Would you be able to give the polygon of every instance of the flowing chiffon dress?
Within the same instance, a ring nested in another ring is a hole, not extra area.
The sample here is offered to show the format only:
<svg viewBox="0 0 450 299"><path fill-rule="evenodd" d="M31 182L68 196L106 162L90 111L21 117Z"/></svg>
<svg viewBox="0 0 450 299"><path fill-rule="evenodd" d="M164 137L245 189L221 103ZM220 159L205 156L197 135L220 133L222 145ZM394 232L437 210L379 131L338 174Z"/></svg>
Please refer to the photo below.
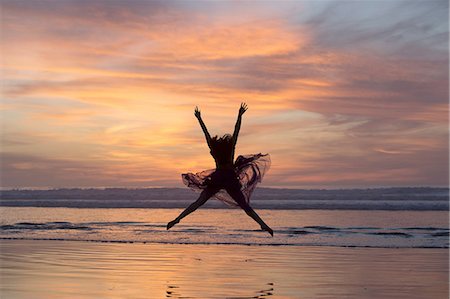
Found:
<svg viewBox="0 0 450 299"><path fill-rule="evenodd" d="M221 201L231 206L236 207L240 206L233 199L224 189L229 184L233 184L233 181L238 181L240 184L240 189L245 197L245 201L249 204L251 195L257 184L261 182L266 172L269 170L271 162L269 154L260 154L244 155L238 156L234 163L234 170L212 169L207 170L196 173L188 173L182 174L183 183L188 187L195 191L200 192L209 187L221 189L211 197Z"/></svg>

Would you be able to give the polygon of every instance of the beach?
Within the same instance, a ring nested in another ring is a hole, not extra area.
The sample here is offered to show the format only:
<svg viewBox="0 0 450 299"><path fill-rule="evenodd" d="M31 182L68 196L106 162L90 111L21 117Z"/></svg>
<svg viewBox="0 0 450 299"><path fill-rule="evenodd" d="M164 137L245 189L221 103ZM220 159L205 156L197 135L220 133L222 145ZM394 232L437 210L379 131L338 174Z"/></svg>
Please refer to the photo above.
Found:
<svg viewBox="0 0 450 299"><path fill-rule="evenodd" d="M2 298L200 298L448 298L448 249L422 248L359 248L296 246L268 246L177 244L106 243L75 241L22 240L1 240L2 276L1 290Z"/></svg>
<svg viewBox="0 0 450 299"><path fill-rule="evenodd" d="M165 224L179 213L180 209L136 209L104 208L88 209L21 207L1 207L1 266L0 294L2 298L194 298L448 298L448 211L375 211L299 210L259 210L260 215L275 231L274 237L259 230L258 225L238 209L200 209L170 230L166 230Z"/></svg>

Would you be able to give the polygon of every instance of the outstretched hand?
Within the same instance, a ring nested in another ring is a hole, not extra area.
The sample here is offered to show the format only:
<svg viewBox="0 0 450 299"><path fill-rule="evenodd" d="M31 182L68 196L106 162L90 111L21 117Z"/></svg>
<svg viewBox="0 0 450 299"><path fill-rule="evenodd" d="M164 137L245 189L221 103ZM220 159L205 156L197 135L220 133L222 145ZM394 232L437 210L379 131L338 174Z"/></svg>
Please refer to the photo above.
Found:
<svg viewBox="0 0 450 299"><path fill-rule="evenodd" d="M197 119L200 119L201 118L201 114L200 111L197 106L196 106L194 114Z"/></svg>
<svg viewBox="0 0 450 299"><path fill-rule="evenodd" d="M247 104L243 102L243 104L242 102L239 110L239 115L243 115L246 111L248 108Z"/></svg>

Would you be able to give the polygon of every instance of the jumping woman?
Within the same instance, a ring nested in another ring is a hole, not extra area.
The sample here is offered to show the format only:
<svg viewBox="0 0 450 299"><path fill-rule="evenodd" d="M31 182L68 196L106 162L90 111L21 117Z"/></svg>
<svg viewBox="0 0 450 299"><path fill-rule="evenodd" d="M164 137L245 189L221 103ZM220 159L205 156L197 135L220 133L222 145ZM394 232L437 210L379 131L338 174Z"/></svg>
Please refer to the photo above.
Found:
<svg viewBox="0 0 450 299"><path fill-rule="evenodd" d="M235 148L242 120L242 115L247 111L247 105L242 102L239 112L233 135L227 134L221 137L215 136L211 137L201 117L200 111L197 106L194 114L198 120L203 131L212 156L216 164L216 169L203 171L195 174L192 173L182 174L183 182L190 188L196 191L201 191L199 198L188 207L176 218L167 224L167 229L170 229L182 219L194 211L206 202L209 198L213 197L222 201L232 206L238 206L243 209L246 213L260 225L262 230L266 231L273 236L273 231L259 216L249 205L250 197L257 184L261 181L265 173L270 168L270 158L268 154L260 154L240 156L234 161Z"/></svg>

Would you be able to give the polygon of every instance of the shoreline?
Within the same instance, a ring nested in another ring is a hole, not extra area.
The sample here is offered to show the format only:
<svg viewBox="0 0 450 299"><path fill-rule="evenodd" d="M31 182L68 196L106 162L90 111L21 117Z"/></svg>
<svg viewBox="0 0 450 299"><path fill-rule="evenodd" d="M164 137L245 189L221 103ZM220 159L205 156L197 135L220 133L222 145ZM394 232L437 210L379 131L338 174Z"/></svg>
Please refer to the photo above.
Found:
<svg viewBox="0 0 450 299"><path fill-rule="evenodd" d="M68 242L76 242L112 244L132 244L153 245L151 244L160 245L194 245L217 246L234 246L257 247L313 247L324 248L328 247L335 248L344 248L387 249L449 249L449 246L440 247L434 246L408 247L396 246L389 246L355 245L339 245L301 244L270 243L262 243L258 244L254 243L246 243L214 242L175 242L153 241L125 240L82 240L58 238L44 238L10 237L0 237L0 240L13 241L45 241Z"/></svg>

